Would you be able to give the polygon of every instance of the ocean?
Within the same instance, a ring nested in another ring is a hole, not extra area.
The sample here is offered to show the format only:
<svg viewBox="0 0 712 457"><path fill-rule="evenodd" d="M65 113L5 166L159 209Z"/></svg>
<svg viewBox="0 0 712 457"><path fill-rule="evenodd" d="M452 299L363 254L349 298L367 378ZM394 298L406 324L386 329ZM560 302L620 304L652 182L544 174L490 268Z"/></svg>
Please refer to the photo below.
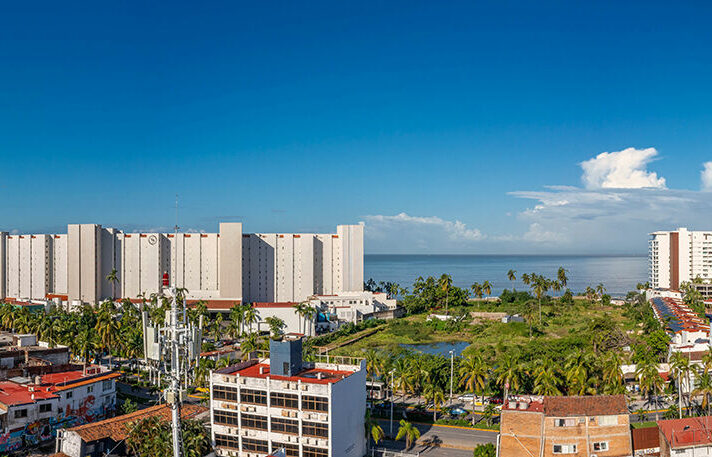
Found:
<svg viewBox="0 0 712 457"><path fill-rule="evenodd" d="M568 287L573 293L583 292L588 285L594 287L601 282L611 296L621 296L634 289L637 283L648 281L648 265L646 256L571 256L511 255L379 255L371 254L364 257L364 280L372 278L376 281L392 281L410 290L415 279L419 276L433 276L438 277L444 273L450 274L453 280L453 284L459 287L468 287L475 282L483 283L487 279L493 286L493 295L499 295L503 289L515 287L519 290L529 289L521 281L521 274L533 272L554 278L558 269L562 265L568 272ZM516 270L517 281L512 282L507 279L507 272L511 269Z"/></svg>

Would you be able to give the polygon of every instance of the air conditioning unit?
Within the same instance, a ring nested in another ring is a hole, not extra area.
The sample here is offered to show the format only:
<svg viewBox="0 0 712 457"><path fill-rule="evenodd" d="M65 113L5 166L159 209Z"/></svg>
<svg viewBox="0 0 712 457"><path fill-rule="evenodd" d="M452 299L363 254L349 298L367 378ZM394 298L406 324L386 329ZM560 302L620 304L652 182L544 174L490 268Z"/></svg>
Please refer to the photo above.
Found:
<svg viewBox="0 0 712 457"><path fill-rule="evenodd" d="M321 414L319 418L322 421L326 421L328 420L328 416L325 414Z"/></svg>
<svg viewBox="0 0 712 457"><path fill-rule="evenodd" d="M256 432L254 430L250 430L249 432L249 436L256 436Z"/></svg>
<svg viewBox="0 0 712 457"><path fill-rule="evenodd" d="M242 384L246 384L246 378L239 378L239 383Z"/></svg>
<svg viewBox="0 0 712 457"><path fill-rule="evenodd" d="M240 406L240 411L245 412L249 411L248 410L248 407L243 405Z"/></svg>
<svg viewBox="0 0 712 457"><path fill-rule="evenodd" d="M319 443L320 446L327 446L327 441L325 440L320 440ZM593 457L595 457L594 455Z"/></svg>
<svg viewBox="0 0 712 457"><path fill-rule="evenodd" d="M308 389L308 385L304 384L302 384L302 391L307 391Z"/></svg>
<svg viewBox="0 0 712 457"><path fill-rule="evenodd" d="M248 431L249 430L242 430L242 436L249 436Z"/></svg>
<svg viewBox="0 0 712 457"><path fill-rule="evenodd" d="M291 411L290 413L290 417L296 418L298 416L298 412L296 411Z"/></svg>
<svg viewBox="0 0 712 457"><path fill-rule="evenodd" d="M287 389L289 389L290 383L285 381L282 384L282 388Z"/></svg>
<svg viewBox="0 0 712 457"><path fill-rule="evenodd" d="M223 376L222 379L222 381L228 383L226 382L230 382L230 378L227 376Z"/></svg>
<svg viewBox="0 0 712 457"><path fill-rule="evenodd" d="M285 410L281 410L283 411L281 413L283 417L289 417L289 411Z"/></svg>
<svg viewBox="0 0 712 457"><path fill-rule="evenodd" d="M255 412L256 410L257 409L253 406L249 406L251 407L248 407L248 412Z"/></svg>

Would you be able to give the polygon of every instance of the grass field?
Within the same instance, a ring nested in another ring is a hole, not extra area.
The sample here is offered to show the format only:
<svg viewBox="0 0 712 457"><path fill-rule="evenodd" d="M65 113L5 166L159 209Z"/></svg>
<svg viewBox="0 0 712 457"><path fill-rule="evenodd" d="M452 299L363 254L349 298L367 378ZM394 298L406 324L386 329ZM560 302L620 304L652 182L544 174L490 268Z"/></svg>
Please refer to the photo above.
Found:
<svg viewBox="0 0 712 457"><path fill-rule="evenodd" d="M538 307L533 318L533 327L532 337L529 336L529 325L525 323L503 323L499 321L487 321L480 323L474 323L468 318L462 325L450 329L442 321L435 324L426 322L427 314L414 315L391 321L381 326L381 330L373 335L335 350L333 354L346 355L358 355L368 348L386 349L390 352L399 352L401 344L426 344L442 342L457 342L462 341L470 343L464 354L473 351L481 352L486 358L493 358L504 352L517 350L534 355L540 350L549 350L559 354L564 354L576 348L586 345L589 340L584 337L590 333L588 329L593 319L602 318L611 322L625 334L631 337L638 333L640 326L626 317L622 307L593 304L587 301L577 300L574 305L564 307L560 305L542 306L543 324L538 326ZM481 303L474 305L452 309L450 313L457 315L472 311L490 311L523 314L522 305L498 305L491 303Z"/></svg>

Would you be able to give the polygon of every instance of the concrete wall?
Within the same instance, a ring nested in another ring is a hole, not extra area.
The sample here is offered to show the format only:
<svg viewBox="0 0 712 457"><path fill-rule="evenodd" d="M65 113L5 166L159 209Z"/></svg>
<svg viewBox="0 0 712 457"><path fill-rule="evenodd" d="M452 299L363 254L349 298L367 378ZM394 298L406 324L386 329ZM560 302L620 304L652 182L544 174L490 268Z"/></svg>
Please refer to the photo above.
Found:
<svg viewBox="0 0 712 457"><path fill-rule="evenodd" d="M219 280L216 288L220 290L220 296L224 298L231 298L242 297L242 283L243 279L242 268L242 243L243 239L242 234L242 223L220 223L219 228L220 233L218 259L219 257L218 274Z"/></svg>
<svg viewBox="0 0 712 457"><path fill-rule="evenodd" d="M366 370L364 361L361 369L338 382L329 385L331 391L329 413L329 431L330 457L360 457L366 454L366 441L364 435L364 418L366 410Z"/></svg>

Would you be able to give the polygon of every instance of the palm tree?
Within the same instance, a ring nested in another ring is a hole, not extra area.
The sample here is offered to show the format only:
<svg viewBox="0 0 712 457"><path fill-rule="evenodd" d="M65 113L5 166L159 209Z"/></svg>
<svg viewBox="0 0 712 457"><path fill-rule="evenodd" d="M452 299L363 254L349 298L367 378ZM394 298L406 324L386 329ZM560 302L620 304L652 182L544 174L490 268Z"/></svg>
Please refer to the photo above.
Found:
<svg viewBox="0 0 712 457"><path fill-rule="evenodd" d="M373 348L369 348L365 353L366 367L368 376L373 380L376 375L380 375L382 366L381 359L379 352Z"/></svg>
<svg viewBox="0 0 712 457"><path fill-rule="evenodd" d="M600 283L596 286L595 290L598 296L598 299L601 300L606 291L606 289L602 283Z"/></svg>
<svg viewBox="0 0 712 457"><path fill-rule="evenodd" d="M295 313L299 315L300 316L299 323L299 333L302 333L302 323L304 319L304 315L306 311L308 304L304 302L300 302L302 303L297 303L292 306L295 311Z"/></svg>
<svg viewBox="0 0 712 457"><path fill-rule="evenodd" d="M445 399L443 390L440 386L433 382L431 382L426 385L424 390L423 395L427 403L433 402L433 422L437 421L437 411L439 406L445 403Z"/></svg>
<svg viewBox="0 0 712 457"><path fill-rule="evenodd" d="M473 296L477 298L482 299L483 295L483 292L482 285L477 282L476 282L471 285L471 289L473 293Z"/></svg>
<svg viewBox="0 0 712 457"><path fill-rule="evenodd" d="M365 436L367 440L367 445L371 446L370 445L370 441L372 440L376 446L380 441L384 439L385 433L383 429L379 424L377 420L372 417L370 409L366 409L364 424L365 426Z"/></svg>
<svg viewBox="0 0 712 457"><path fill-rule="evenodd" d="M532 279L529 274L525 273L521 275L522 282L526 285L530 285Z"/></svg>
<svg viewBox="0 0 712 457"><path fill-rule="evenodd" d="M507 276L508 280L513 281L517 280L516 279L516 270L511 269L507 272Z"/></svg>
<svg viewBox="0 0 712 457"><path fill-rule="evenodd" d="M488 365L485 363L480 354L476 354L464 358L461 363L459 369L460 381L460 385L464 385L465 388L471 391L473 395L472 404L473 414L475 409L475 396L483 393L487 384L489 373ZM475 420L474 414L472 420L474 426Z"/></svg>
<svg viewBox="0 0 712 457"><path fill-rule="evenodd" d="M231 336L235 339L241 337L243 332L243 325L245 317L245 307L241 304L235 304L230 311L230 320L229 329Z"/></svg>
<svg viewBox="0 0 712 457"><path fill-rule="evenodd" d="M111 312L109 308L106 308L98 314L96 326L96 330L103 349L108 352L109 358L109 366L112 367L112 348L118 343L117 338L120 331L120 322Z"/></svg>
<svg viewBox="0 0 712 457"><path fill-rule="evenodd" d="M314 319L319 311L316 308L316 307L308 305L305 307L303 316L306 321L304 324L308 326L305 329L307 336L311 336L313 325Z"/></svg>
<svg viewBox="0 0 712 457"><path fill-rule="evenodd" d="M702 404L702 408L706 408L708 417L710 414L710 401L709 399L712 394L712 376L707 372L703 372L698 375L696 382L696 388L692 391L692 395L696 396L701 395L703 396Z"/></svg>
<svg viewBox="0 0 712 457"><path fill-rule="evenodd" d="M537 298L539 303L539 325L542 321L542 298L546 293L552 285L551 281L541 275L533 274L532 273L530 286Z"/></svg>
<svg viewBox="0 0 712 457"><path fill-rule="evenodd" d="M110 273L106 276L106 280L111 283L112 287L112 302L116 297L116 285L119 281L118 277L118 273L116 269L112 269Z"/></svg>
<svg viewBox="0 0 712 457"><path fill-rule="evenodd" d="M560 266L557 272L557 280L563 289L567 286L568 279L567 276L567 270Z"/></svg>
<svg viewBox="0 0 712 457"><path fill-rule="evenodd" d="M217 341L221 339L222 331L223 314L219 311L212 323L210 330L211 337Z"/></svg>
<svg viewBox="0 0 712 457"><path fill-rule="evenodd" d="M252 325L258 323L260 318L260 315L257 309L252 306L248 304L245 310L244 322L251 333L252 329Z"/></svg>
<svg viewBox="0 0 712 457"><path fill-rule="evenodd" d="M251 332L244 337L240 343L240 349L243 360L248 360L251 353L258 349L257 334Z"/></svg>
<svg viewBox="0 0 712 457"><path fill-rule="evenodd" d="M553 396L563 395L558 387L559 381L559 372L556 366L550 359L540 359L535 362L532 372L534 379L534 387L533 392L538 395Z"/></svg>
<svg viewBox="0 0 712 457"><path fill-rule="evenodd" d="M406 449L411 449L414 443L419 439L421 435L419 430L415 426L403 419L401 419L399 423L400 425L397 435L395 439L399 440L405 437L406 445Z"/></svg>
<svg viewBox="0 0 712 457"><path fill-rule="evenodd" d="M411 369L410 365L404 357L399 357L394 362L392 368L394 372L393 377L393 386L394 390L399 391L403 396L412 388Z"/></svg>
<svg viewBox="0 0 712 457"><path fill-rule="evenodd" d="M593 361L592 354L582 349L571 353L567 358L564 365L565 377L568 385L569 393L575 395L585 395L591 393L595 393L595 390L591 388L590 383L590 367Z"/></svg>
<svg viewBox="0 0 712 457"><path fill-rule="evenodd" d="M611 395L616 394L621 394L625 392L624 377L621 367L623 362L620 356L615 351L608 351L602 358L601 370L603 387L603 393Z"/></svg>
<svg viewBox="0 0 712 457"><path fill-rule="evenodd" d="M523 366L518 355L510 353L504 355L499 362L494 371L496 384L504 389L504 396L503 401L507 401L509 391L517 391L520 387L526 371Z"/></svg>
<svg viewBox="0 0 712 457"><path fill-rule="evenodd" d="M492 292L492 287L491 283L487 280L486 279L482 285L482 293L489 296Z"/></svg>
<svg viewBox="0 0 712 457"><path fill-rule="evenodd" d="M446 315L448 314L448 306L449 290L452 284L452 279L450 275L444 274L440 278L438 282L439 287L444 290L446 294L445 301Z"/></svg>
<svg viewBox="0 0 712 457"><path fill-rule="evenodd" d="M685 385L687 389L688 399L687 403L689 408L691 402L690 395L691 388L690 381L690 376L692 368L690 364L690 359L681 352L676 351L671 354L670 361L670 374L672 375L672 379L677 379L678 387L678 393L681 399L683 395L683 380L685 381ZM679 408L681 413L682 409L681 404Z"/></svg>
<svg viewBox="0 0 712 457"><path fill-rule="evenodd" d="M648 396L649 400L655 397L655 402L657 407L659 393L664 385L664 381L661 375L659 374L657 364L654 360L649 359L645 359L639 363L636 370L636 377L638 377L642 395ZM659 414L656 412L656 420L659 420Z"/></svg>

